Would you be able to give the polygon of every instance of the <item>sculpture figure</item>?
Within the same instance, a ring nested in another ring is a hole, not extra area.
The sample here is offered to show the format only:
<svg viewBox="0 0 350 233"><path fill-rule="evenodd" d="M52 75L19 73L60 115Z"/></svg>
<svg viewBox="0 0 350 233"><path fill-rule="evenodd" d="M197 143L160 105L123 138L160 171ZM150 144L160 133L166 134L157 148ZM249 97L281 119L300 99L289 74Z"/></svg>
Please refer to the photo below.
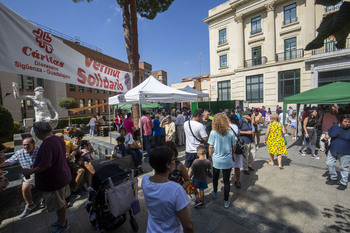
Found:
<svg viewBox="0 0 350 233"><path fill-rule="evenodd" d="M12 86L15 100L16 99L25 100L29 100L33 104L35 112L35 121L37 122L44 121L50 123L52 130L56 128L58 124L58 113L53 106L50 100L46 98L45 99L43 95L44 91L44 88L40 86L35 88L34 91L35 95L34 96L30 95L20 95L19 92L18 84L14 82L13 81ZM50 110L54 113L55 116L52 119L51 115ZM38 140L37 139L33 133L31 131L31 133L34 138L36 142Z"/></svg>

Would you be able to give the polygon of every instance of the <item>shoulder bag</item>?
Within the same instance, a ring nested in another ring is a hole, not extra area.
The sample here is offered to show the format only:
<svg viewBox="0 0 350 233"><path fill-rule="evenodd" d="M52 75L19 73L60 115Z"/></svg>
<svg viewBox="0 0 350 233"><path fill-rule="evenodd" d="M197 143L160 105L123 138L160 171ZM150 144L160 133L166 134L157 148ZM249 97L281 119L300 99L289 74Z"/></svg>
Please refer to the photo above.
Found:
<svg viewBox="0 0 350 233"><path fill-rule="evenodd" d="M200 142L200 144L207 147L208 145L208 143L201 138L202 139L198 139L194 134L191 127L190 122L191 120L188 121L190 132L191 130L191 133L195 139L199 142Z"/></svg>
<svg viewBox="0 0 350 233"><path fill-rule="evenodd" d="M245 157L244 153L245 151L244 145L244 141L238 136L234 130L230 127L231 131L232 130L234 134L237 138L236 147L237 145L235 153L237 154L241 154Z"/></svg>

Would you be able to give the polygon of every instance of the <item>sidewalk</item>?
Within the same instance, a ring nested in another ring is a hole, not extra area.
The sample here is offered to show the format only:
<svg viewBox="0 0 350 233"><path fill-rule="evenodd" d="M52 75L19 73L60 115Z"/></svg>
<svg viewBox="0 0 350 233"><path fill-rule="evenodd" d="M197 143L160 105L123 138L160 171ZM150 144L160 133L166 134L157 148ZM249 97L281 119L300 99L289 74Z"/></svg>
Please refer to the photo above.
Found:
<svg viewBox="0 0 350 233"><path fill-rule="evenodd" d="M233 183L234 178L232 174L231 190L230 195L231 205L229 209L225 209L223 205L223 184L219 181L218 198L214 199L210 194L212 187L212 182L208 179L209 187L205 192L205 208L199 209L193 209L193 199L189 202L189 207L194 226L195 232L221 233L234 232L244 233L267 232L304 232L308 233L319 232L350 232L350 187L344 191L337 190L335 186L326 185L327 168L325 164L326 158L323 152L319 152L320 160L312 159L310 155L304 157L298 154L299 146L291 146L295 141L288 136L288 155L283 157L284 170L279 170L277 166L271 167L265 163L270 159L265 145L257 151L254 166L255 171L248 175L241 173L241 189L236 189ZM12 204L14 211L10 211L6 219L1 219L0 233L51 232L50 224L56 220L56 214L43 212L39 209L24 219L19 219L18 216L23 209L24 204L20 192ZM74 206L68 209L67 217L71 227L68 232L96 232L90 224L88 214L84 206L84 199L75 202ZM138 193L141 205L141 212L135 216L141 233L146 231L147 217L147 211L141 187ZM128 221L113 232L133 232ZM146 174L153 174L146 158L144 167ZM182 147L179 154L180 160L184 161L184 147ZM108 137L96 137L96 139L109 141ZM2 198L0 207L7 201ZM142 175L139 179L139 184L141 183Z"/></svg>

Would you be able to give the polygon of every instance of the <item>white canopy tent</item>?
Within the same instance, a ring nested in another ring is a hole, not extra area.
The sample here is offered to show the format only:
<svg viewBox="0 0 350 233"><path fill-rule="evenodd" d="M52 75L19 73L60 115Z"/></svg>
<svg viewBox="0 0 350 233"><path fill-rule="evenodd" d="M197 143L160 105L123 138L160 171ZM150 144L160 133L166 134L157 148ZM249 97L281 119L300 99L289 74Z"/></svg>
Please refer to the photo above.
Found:
<svg viewBox="0 0 350 233"><path fill-rule="evenodd" d="M197 90L192 88L188 85L186 87L181 90L187 92L191 93L199 95L198 96L198 98L202 98L209 97L209 94L207 93L201 92Z"/></svg>
<svg viewBox="0 0 350 233"><path fill-rule="evenodd" d="M186 102L197 101L199 95L178 90L163 84L157 80L151 75L147 79L137 86L124 94L120 94L112 97L109 97L108 102L109 105L128 104L139 104L140 111L141 113L141 104L159 102L163 103ZM109 112L109 118L110 116L110 110ZM142 130L141 126L140 129ZM141 136L142 132L141 130Z"/></svg>
<svg viewBox="0 0 350 233"><path fill-rule="evenodd" d="M139 104L157 102L165 103L184 102L197 101L199 95L186 92L172 88L163 84L157 80L153 76L149 76L147 79L137 86L126 93L117 95L109 98L109 105L126 104Z"/></svg>
<svg viewBox="0 0 350 233"><path fill-rule="evenodd" d="M197 94L198 98L200 98L209 97L209 94L207 93L201 92L197 90L192 88L188 85L186 87L181 90L189 93ZM198 107L198 99L197 100L197 109ZM209 102L209 109L210 107L210 100Z"/></svg>

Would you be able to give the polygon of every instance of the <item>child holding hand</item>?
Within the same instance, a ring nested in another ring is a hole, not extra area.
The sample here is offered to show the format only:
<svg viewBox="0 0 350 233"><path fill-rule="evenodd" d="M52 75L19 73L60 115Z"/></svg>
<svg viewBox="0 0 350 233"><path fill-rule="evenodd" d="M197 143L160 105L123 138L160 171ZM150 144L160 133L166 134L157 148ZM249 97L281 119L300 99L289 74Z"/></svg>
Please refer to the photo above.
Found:
<svg viewBox="0 0 350 233"><path fill-rule="evenodd" d="M192 164L191 169L190 178L194 177L193 178L193 182L197 188L197 190L195 194L196 198L195 202L194 207L204 207L204 190L209 187L208 186L207 179L208 174L208 170L211 169L211 164L209 160L205 158L206 154L206 149L204 146L200 145L197 149L197 153L198 159L195 159ZM198 188L199 190L199 196L198 193Z"/></svg>

